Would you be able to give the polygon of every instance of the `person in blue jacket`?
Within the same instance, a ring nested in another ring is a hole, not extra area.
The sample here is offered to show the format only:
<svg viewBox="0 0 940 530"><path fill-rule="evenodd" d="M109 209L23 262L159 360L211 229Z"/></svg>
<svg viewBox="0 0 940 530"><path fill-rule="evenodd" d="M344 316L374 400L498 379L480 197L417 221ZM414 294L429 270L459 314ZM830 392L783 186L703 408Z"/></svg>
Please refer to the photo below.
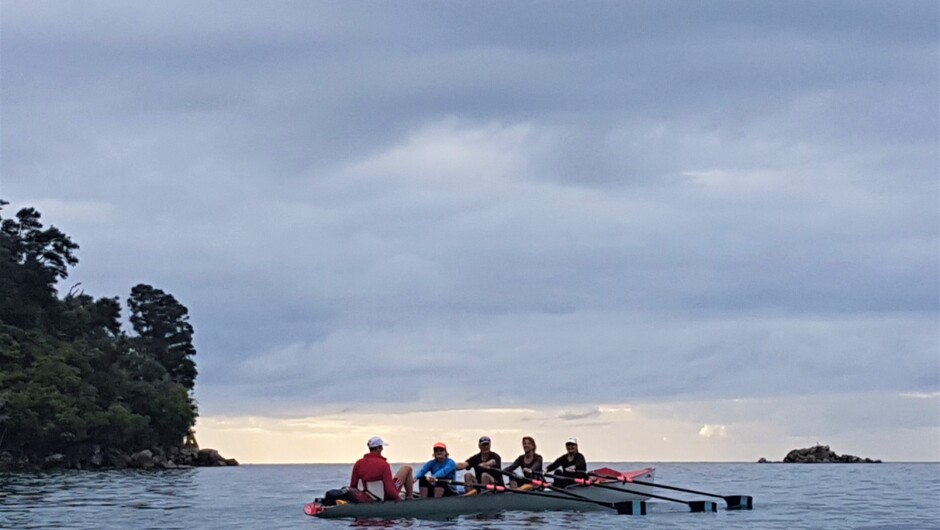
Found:
<svg viewBox="0 0 940 530"><path fill-rule="evenodd" d="M433 459L424 464L414 476L419 481L420 498L427 498L430 491L433 498L457 495L457 491L449 484L438 482L442 479L450 481L456 480L456 474L457 466L455 461L449 457L446 445L442 442L436 442L433 447Z"/></svg>

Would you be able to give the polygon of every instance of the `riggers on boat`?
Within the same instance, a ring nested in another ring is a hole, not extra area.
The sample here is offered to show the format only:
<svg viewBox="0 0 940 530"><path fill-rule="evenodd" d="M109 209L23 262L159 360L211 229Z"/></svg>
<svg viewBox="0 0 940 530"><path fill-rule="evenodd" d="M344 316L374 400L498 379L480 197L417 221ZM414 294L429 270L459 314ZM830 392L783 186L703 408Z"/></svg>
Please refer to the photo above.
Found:
<svg viewBox="0 0 940 530"><path fill-rule="evenodd" d="M589 486L571 486L562 491L550 490L516 492L508 488L503 492L401 501L355 503L349 502L326 507L320 499L305 506L303 511L308 515L323 518L386 519L411 518L447 518L463 515L496 513L506 511L570 511L609 510L617 503L620 510L625 502L644 501L653 490L652 486L603 480L604 488ZM652 483L655 478L655 469L651 467L622 473L608 468L594 470L598 475L620 476ZM641 503L636 502L638 512Z"/></svg>

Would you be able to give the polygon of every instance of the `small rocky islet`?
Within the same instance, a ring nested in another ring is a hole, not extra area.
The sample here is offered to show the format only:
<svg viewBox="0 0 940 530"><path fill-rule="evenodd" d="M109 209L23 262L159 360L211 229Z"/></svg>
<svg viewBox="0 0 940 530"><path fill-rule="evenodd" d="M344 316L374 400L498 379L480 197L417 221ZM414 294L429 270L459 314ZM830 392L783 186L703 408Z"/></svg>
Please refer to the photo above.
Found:
<svg viewBox="0 0 940 530"><path fill-rule="evenodd" d="M880 459L865 458L853 455L846 454L840 455L831 450L828 445L817 445L812 447L795 449L791 450L784 458L781 462L772 462L763 457L758 460L758 463L883 463Z"/></svg>

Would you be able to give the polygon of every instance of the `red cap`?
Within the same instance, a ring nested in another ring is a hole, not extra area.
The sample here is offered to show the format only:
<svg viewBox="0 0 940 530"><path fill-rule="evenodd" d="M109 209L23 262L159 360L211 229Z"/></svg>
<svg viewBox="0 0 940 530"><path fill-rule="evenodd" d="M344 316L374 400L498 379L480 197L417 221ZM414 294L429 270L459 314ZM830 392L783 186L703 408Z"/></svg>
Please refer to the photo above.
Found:
<svg viewBox="0 0 940 530"><path fill-rule="evenodd" d="M433 445L433 449L438 449L438 448L442 449L447 450L447 449L446 445L442 442L438 442Z"/></svg>

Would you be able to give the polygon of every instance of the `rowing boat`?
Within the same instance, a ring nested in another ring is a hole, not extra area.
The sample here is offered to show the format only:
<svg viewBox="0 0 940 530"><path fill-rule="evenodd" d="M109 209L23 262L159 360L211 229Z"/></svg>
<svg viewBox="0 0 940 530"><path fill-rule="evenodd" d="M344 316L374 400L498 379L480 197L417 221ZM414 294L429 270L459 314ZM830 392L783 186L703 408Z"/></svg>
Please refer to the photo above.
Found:
<svg viewBox="0 0 940 530"><path fill-rule="evenodd" d="M320 502L309 503L303 508L307 515L323 518L386 519L413 518L425 519L448 518L464 515L497 513L507 511L569 511L610 510L601 504L645 500L653 487L612 481L601 481L608 487L602 488L587 486L570 486L563 491L576 494L573 495L547 490L534 495L531 490L522 494L509 489L501 493L486 493L474 495L464 495L432 499L417 499L405 501L393 501L325 506ZM623 473L605 468L594 472L604 475L620 475L650 483L655 480L655 468L648 468ZM576 496L589 501L580 500ZM626 489L631 491L616 491Z"/></svg>
<svg viewBox="0 0 940 530"><path fill-rule="evenodd" d="M463 515L496 513L507 511L569 511L608 510L609 508L593 502L610 503L645 500L652 487L631 484L625 485L616 481L605 481L606 488L587 486L570 486L564 490L590 501L580 500L574 496L548 490L533 495L531 491L520 494L508 489L502 493L454 496L434 499L417 499L405 501L393 501L325 506L319 502L308 503L303 509L307 515L324 518L387 519L412 518L448 518ZM600 474L620 475L653 483L656 469L650 468L622 473L607 468L594 471ZM624 488L631 491L616 491Z"/></svg>

